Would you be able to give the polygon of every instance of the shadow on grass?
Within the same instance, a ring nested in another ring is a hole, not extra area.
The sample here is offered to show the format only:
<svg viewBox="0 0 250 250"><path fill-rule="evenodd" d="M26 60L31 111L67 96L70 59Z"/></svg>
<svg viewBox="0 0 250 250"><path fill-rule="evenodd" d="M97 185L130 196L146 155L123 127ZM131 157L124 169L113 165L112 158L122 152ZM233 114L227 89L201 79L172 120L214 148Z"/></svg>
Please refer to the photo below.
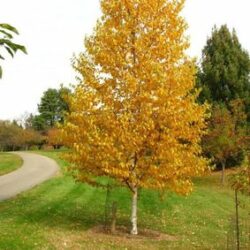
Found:
<svg viewBox="0 0 250 250"><path fill-rule="evenodd" d="M18 198L8 201L2 203L2 208L0 208L1 215L0 216L3 219L10 219L15 220L17 224L27 223L38 224L43 224L50 227L58 227L71 229L76 227L78 228L87 229L102 222L104 210L104 191L100 190L80 184L76 184L69 178L58 178L47 182L29 192L19 196Z"/></svg>
<svg viewBox="0 0 250 250"><path fill-rule="evenodd" d="M0 218L5 219L14 219L16 224L31 224L39 226L54 227L66 230L78 229L79 230L86 230L98 225L104 224L105 205L106 195L106 190L101 188L95 188L85 184L76 183L69 177L60 177L50 180L28 192L27 192L12 200L4 202L1 210L0 207ZM139 227L146 228L150 226L148 220L143 218L155 215L161 214L161 211L166 208L166 202L161 202L156 192L146 190L141 192L141 196L138 202L138 219ZM117 224L123 226L130 227L130 192L125 188L115 188L111 193L109 206L111 207L112 201L116 201L118 205L117 220Z"/></svg>

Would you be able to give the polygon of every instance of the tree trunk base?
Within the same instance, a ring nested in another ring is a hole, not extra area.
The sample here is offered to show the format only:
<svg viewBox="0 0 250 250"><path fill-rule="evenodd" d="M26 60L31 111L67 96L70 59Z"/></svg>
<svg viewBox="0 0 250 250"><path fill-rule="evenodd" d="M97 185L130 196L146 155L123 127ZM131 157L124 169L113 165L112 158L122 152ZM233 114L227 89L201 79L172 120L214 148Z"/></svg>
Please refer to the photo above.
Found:
<svg viewBox="0 0 250 250"><path fill-rule="evenodd" d="M132 227L131 232L130 230L131 235L136 235L138 234L137 225L137 202L138 190L136 186L134 189L134 191L132 195L132 200L131 215L131 219Z"/></svg>

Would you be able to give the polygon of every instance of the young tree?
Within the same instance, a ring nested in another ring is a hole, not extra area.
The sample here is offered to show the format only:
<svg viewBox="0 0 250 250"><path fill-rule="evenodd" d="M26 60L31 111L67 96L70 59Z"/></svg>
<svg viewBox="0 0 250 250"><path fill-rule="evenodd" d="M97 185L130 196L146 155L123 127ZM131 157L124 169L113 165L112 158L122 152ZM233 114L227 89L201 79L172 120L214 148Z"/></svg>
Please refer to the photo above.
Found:
<svg viewBox="0 0 250 250"><path fill-rule="evenodd" d="M13 37L13 33L14 34L18 35L19 34L16 28L8 24L4 23L0 23L0 49L4 48L3 49L8 52L7 53L13 57L14 57L14 54L19 50L26 54L27 54L26 48L22 45L18 44L12 42ZM0 59L4 60L5 59L1 50L0 53ZM2 78L2 68L0 65L0 78Z"/></svg>
<svg viewBox="0 0 250 250"><path fill-rule="evenodd" d="M184 35L186 24L183 18L179 15L183 7L184 0L123 0L119 1L109 0L102 0L101 5L103 16L97 24L94 34L85 40L86 52L80 55L75 61L74 67L82 77L81 81L70 98L70 112L64 125L63 136L64 143L73 150L66 158L72 163L75 175L78 180L93 183L96 176L108 176L129 187L132 193L132 208L131 212L132 234L137 234L137 198L138 188L170 189L179 193L187 194L192 188L191 177L203 173L208 161L201 156L200 139L204 132L206 106L201 106L196 103L197 92L193 91L195 70L193 61L185 55L185 51L189 44Z"/></svg>
<svg viewBox="0 0 250 250"><path fill-rule="evenodd" d="M231 101L229 105L231 109L231 111L222 105L214 105L209 125L209 131L203 139L203 148L205 153L210 156L214 158L215 163L221 165L222 169L221 176L221 182L223 186L225 182L225 170L227 163L231 158L235 158L241 154L243 154L244 147L244 143L241 142L246 135L246 115L244 112L244 106L241 100L237 99L238 100ZM243 161L244 157L243 155L242 159Z"/></svg>
<svg viewBox="0 0 250 250"><path fill-rule="evenodd" d="M201 100L207 100L211 102L224 103L229 107L230 100L231 101L238 98L245 100L248 116L250 119L250 82L249 78L250 70L250 60L248 52L242 48L237 36L236 31L230 32L227 26L224 25L219 28L215 27L213 28L211 37L207 41L207 43L203 50L201 64L201 70L198 75L198 86L202 87L202 91L200 97Z"/></svg>

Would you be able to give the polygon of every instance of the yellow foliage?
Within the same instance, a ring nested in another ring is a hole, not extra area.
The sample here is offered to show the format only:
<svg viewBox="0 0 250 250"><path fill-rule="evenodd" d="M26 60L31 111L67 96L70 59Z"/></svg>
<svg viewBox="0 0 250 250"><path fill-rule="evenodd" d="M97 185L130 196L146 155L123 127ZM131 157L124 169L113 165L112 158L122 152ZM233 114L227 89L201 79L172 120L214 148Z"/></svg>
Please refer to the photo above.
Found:
<svg viewBox="0 0 250 250"><path fill-rule="evenodd" d="M132 190L136 187L163 189L171 189L179 193L187 194L192 188L191 177L202 174L207 166L207 160L201 156L200 138L204 133L206 126L205 122L207 106L196 104L197 93L193 90L195 70L194 63L185 53L189 45L188 41L184 34L187 26L184 20L180 15L184 2L183 0L102 0L101 5L103 16L97 24L93 35L85 39L86 52L75 59L74 67L81 76L81 80L70 99L70 112L66 120L63 130L63 139L65 144L73 150L67 157L72 164L78 179L86 181L96 176L109 176L129 186Z"/></svg>
<svg viewBox="0 0 250 250"><path fill-rule="evenodd" d="M52 146L56 147L57 146L63 145L63 143L61 137L61 133L62 131L60 129L56 128L52 128L48 130L47 143Z"/></svg>

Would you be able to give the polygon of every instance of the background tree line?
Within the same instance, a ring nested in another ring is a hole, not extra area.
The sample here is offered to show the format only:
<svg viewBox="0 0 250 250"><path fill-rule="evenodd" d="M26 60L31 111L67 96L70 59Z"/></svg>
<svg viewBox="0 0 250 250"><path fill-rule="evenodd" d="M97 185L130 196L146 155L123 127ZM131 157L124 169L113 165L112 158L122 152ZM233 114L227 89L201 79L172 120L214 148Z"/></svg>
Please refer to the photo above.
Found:
<svg viewBox="0 0 250 250"><path fill-rule="evenodd" d="M0 150L3 151L22 150L27 149L34 148L38 149L44 146L51 146L54 148L59 148L62 144L58 135L58 130L55 124L64 122L64 115L68 110L68 106L66 100L70 92L68 88L62 86L58 89L54 89L50 88L44 92L38 105L38 109L39 113L35 115L31 114L25 115L22 119L15 121L0 121Z"/></svg>
<svg viewBox="0 0 250 250"><path fill-rule="evenodd" d="M15 121L12 122L8 121L0 121L0 151L7 151L24 150L29 149L33 146L35 146L39 148L45 143L45 137L43 136L38 132L32 129L28 128L24 128Z"/></svg>

